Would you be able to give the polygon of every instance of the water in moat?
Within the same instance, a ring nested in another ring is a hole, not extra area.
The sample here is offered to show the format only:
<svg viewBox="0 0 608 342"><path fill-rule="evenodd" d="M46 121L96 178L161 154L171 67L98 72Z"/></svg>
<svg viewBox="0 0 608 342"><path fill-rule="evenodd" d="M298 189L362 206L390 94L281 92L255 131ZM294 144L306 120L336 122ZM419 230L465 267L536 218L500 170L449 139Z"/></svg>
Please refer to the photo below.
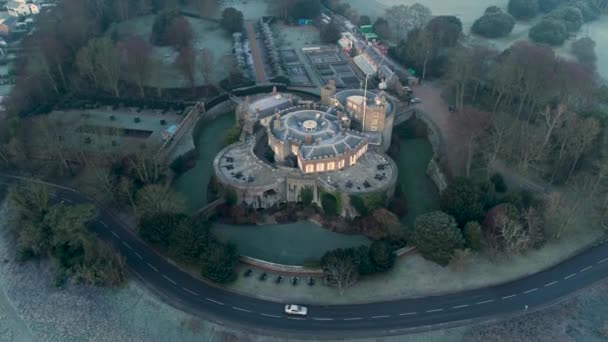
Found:
<svg viewBox="0 0 608 342"><path fill-rule="evenodd" d="M201 127L198 133L196 165L191 169L179 176L172 186L185 197L190 210L194 211L202 207L207 204L207 186L213 173L213 161L216 155L223 147L223 133L235 124L235 118L233 114L220 115L220 116L213 120L200 123Z"/></svg>
<svg viewBox="0 0 608 342"><path fill-rule="evenodd" d="M238 247L241 254L273 262L287 264L301 264L309 260L317 260L327 251L335 248L356 246L372 243L365 237L334 233L308 220L289 224L257 226L245 226L214 224L212 229L220 239L234 242ZM409 224L419 214L435 209L436 205L437 190L426 175L426 168L432 155L431 144L423 137L411 137L400 138L395 134L394 139L400 139L401 145L399 162L399 180L408 202L408 214L406 220ZM212 175L214 157L222 148L222 139L224 132L234 124L234 115L227 114L202 124L197 144L198 148L196 166L179 177L174 184L174 188L185 196L189 206L193 211L207 204L207 185Z"/></svg>

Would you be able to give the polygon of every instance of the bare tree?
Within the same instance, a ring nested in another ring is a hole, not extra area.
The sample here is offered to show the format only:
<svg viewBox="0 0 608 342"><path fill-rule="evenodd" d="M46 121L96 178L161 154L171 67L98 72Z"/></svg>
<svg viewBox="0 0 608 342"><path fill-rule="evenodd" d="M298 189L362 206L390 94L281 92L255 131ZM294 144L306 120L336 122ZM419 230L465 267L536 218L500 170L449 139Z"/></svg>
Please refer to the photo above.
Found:
<svg viewBox="0 0 608 342"><path fill-rule="evenodd" d="M193 51L190 47L183 47L180 51L175 63L176 66L183 75L188 81L191 87L194 88L195 84L195 62L196 58Z"/></svg>
<svg viewBox="0 0 608 342"><path fill-rule="evenodd" d="M149 77L149 72L151 68L151 56L152 48L148 42L138 37L131 37L122 43L121 47L124 53L124 57L126 71L130 74L133 80L139 88L141 97L145 96L144 86Z"/></svg>
<svg viewBox="0 0 608 342"><path fill-rule="evenodd" d="M138 214L142 216L163 213L183 213L186 207L184 198L169 187L165 185L155 184L144 186L137 194L137 200L136 202Z"/></svg>
<svg viewBox="0 0 608 342"><path fill-rule="evenodd" d="M119 84L121 73L121 64L120 53L111 40L107 38L95 38L90 40L88 44L78 51L77 58L77 65L82 75L89 78L95 83L97 87L111 91L116 97L120 97Z"/></svg>
<svg viewBox="0 0 608 342"><path fill-rule="evenodd" d="M494 220L496 226L502 238L505 250L510 253L521 253L527 250L530 246L530 237L527 231L521 223L515 218L505 211L501 211L496 216Z"/></svg>
<svg viewBox="0 0 608 342"><path fill-rule="evenodd" d="M215 66L215 62L214 57L212 51L207 48L203 48L200 53L201 73L207 87L208 88L212 84L213 80L213 71Z"/></svg>
<svg viewBox="0 0 608 342"><path fill-rule="evenodd" d="M324 272L328 277L330 282L334 284L338 289L341 296L345 289L350 287L356 282L358 275L356 267L352 259L348 258L340 258L335 255L329 255L324 261Z"/></svg>

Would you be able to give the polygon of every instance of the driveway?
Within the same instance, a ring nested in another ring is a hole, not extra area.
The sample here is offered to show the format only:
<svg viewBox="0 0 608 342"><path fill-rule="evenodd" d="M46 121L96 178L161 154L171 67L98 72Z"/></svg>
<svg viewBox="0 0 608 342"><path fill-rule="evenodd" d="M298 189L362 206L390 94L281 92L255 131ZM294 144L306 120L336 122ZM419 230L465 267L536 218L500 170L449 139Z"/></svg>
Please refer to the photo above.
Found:
<svg viewBox="0 0 608 342"><path fill-rule="evenodd" d="M486 124L489 117L487 113L483 113L466 107L463 112L450 113L448 108L449 104L441 97L441 88L428 82L421 85L413 86L414 96L421 98L422 102L415 107L434 122L440 131L442 141L441 144L442 153L446 156L447 166L450 175L455 176L459 176L464 175L468 154L469 141L472 135L480 132Z"/></svg>

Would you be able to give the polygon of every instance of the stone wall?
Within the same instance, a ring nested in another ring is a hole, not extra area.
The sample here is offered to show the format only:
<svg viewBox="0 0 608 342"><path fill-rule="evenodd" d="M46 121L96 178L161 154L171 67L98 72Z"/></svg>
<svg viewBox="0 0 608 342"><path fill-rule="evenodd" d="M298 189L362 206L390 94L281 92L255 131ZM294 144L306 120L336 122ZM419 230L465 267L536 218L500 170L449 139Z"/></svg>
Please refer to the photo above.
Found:
<svg viewBox="0 0 608 342"><path fill-rule="evenodd" d="M286 265L269 262L262 260L250 257L245 256L241 256L240 261L245 264L253 266L267 271L285 274L285 273L294 275L303 276L307 276L320 277L323 275L323 271L320 269L309 269L302 266L296 266Z"/></svg>
<svg viewBox="0 0 608 342"><path fill-rule="evenodd" d="M448 183L445 174L440 165L439 161L444 158L441 147L442 147L442 143L441 134L438 128L433 121L428 118L423 112L415 111L415 117L424 122L427 127L428 136L427 137L432 147L434 155L427 168L427 174L436 185L440 193L447 187Z"/></svg>

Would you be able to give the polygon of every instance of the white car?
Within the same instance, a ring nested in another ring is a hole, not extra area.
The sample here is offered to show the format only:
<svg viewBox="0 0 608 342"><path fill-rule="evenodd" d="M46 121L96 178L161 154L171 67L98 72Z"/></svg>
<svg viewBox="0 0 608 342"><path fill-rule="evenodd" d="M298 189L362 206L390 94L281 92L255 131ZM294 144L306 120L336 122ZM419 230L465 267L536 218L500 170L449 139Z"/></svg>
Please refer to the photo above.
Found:
<svg viewBox="0 0 608 342"><path fill-rule="evenodd" d="M285 313L291 315L307 316L307 307L299 305L298 305L289 304L285 306Z"/></svg>
<svg viewBox="0 0 608 342"><path fill-rule="evenodd" d="M411 99L410 102L412 104L417 104L422 102L423 101L419 98L415 97Z"/></svg>

